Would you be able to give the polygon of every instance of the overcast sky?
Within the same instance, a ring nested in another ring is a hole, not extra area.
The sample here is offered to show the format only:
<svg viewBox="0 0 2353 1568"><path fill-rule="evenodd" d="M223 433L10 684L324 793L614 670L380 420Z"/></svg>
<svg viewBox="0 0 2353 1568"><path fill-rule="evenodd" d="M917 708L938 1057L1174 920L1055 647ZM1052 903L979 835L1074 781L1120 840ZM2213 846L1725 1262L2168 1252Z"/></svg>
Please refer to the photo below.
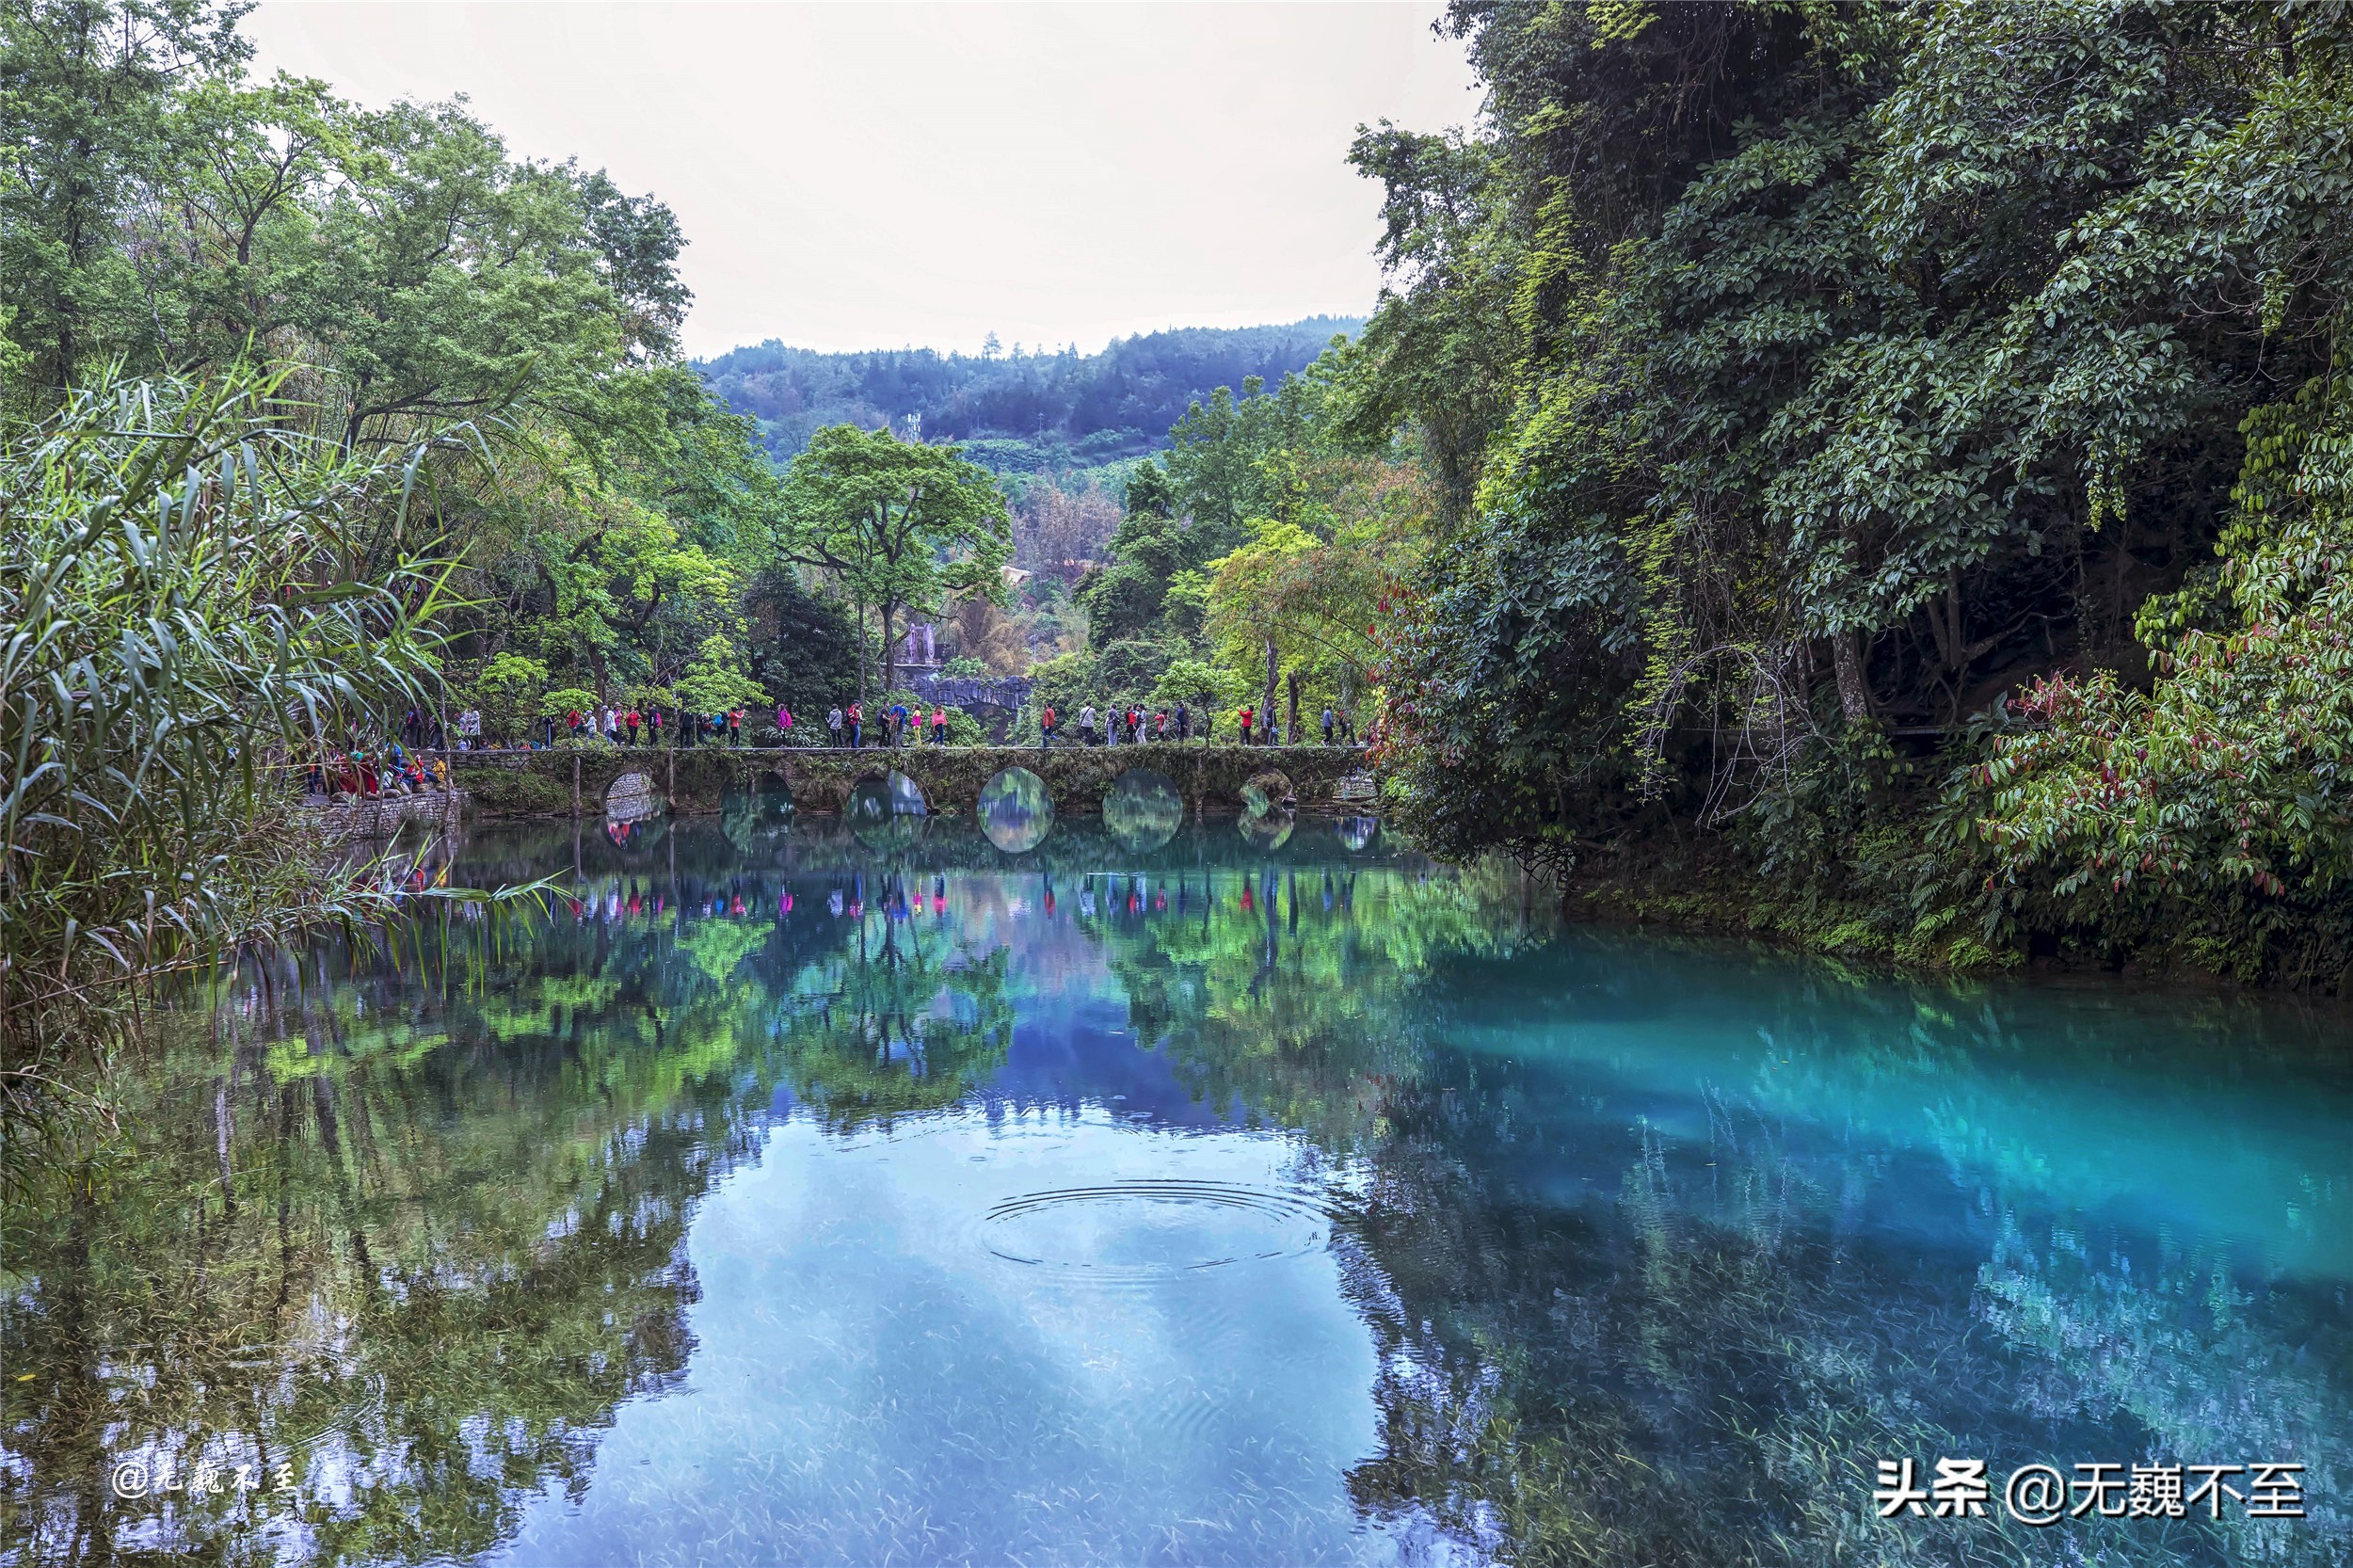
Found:
<svg viewBox="0 0 2353 1568"><path fill-rule="evenodd" d="M972 349L993 329L1005 344L1099 346L1111 337L1169 326L1243 325L1368 311L1376 295L1376 189L1343 162L1355 125L1385 118L1423 130L1469 121L1478 104L1459 43L1432 37L1433 4L662 4L265 0L248 21L262 70L320 76L363 104L465 94L516 153L602 166L631 193L652 191L678 212L689 241L681 268L696 296L685 340L698 357L771 337L821 349L913 345Z"/></svg>

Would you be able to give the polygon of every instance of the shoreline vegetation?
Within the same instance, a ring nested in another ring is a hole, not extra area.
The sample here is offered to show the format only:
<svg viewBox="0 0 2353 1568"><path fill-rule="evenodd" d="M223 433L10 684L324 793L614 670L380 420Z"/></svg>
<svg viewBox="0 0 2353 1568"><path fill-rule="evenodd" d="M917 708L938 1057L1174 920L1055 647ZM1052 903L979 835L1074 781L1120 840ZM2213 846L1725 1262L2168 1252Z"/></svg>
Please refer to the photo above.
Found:
<svg viewBox="0 0 2353 1568"><path fill-rule="evenodd" d="M1350 157L1381 190L1383 294L1369 319L1133 339L1105 353L815 358L774 345L688 364L676 216L577 164L520 159L462 104L356 106L318 81L255 77L237 4L28 0L0 21L0 760L8 829L0 934L0 1097L12 1123L49 1114L63 1052L96 1050L158 972L383 912L387 877L320 869L274 780L467 710L510 740L569 710L876 712L913 663L1032 685L1000 738L1033 745L1044 710L1174 712L1369 738L1389 821L1443 858L1509 855L1593 904L1931 968L1981 970L2045 961L2343 994L2353 964L2353 21L2329 7L2018 3L1963 9L1739 4L1450 5L1437 25L1467 48L1487 97L1469 128L1361 127Z"/></svg>

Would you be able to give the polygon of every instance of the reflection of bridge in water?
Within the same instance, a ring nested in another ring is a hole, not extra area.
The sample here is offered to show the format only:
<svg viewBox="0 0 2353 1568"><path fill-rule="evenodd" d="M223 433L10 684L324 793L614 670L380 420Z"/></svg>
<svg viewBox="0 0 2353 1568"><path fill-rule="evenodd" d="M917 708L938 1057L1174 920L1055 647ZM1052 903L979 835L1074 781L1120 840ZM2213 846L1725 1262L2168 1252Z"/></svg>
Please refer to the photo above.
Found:
<svg viewBox="0 0 2353 1568"><path fill-rule="evenodd" d="M987 782L1010 766L1035 774L1053 812L1095 815L1123 773L1142 768L1165 776L1189 814L1237 815L1270 805L1363 812L1373 785L1362 749L1337 746L1247 747L1193 742L1111 746L906 746L886 749L585 746L532 752L442 753L478 816L691 814L719 811L728 794L779 790L798 811L835 814L844 811L857 784L894 770L910 776L934 812L972 810Z"/></svg>

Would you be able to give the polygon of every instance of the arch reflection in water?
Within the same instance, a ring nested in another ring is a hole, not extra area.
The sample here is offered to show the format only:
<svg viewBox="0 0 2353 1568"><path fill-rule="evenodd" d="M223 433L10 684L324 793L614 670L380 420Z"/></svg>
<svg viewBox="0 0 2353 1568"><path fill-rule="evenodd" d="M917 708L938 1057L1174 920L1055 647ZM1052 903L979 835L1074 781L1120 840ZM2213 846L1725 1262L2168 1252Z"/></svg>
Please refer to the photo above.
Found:
<svg viewBox="0 0 2353 1568"><path fill-rule="evenodd" d="M844 812L855 836L870 848L890 852L910 847L920 838L929 808L919 786L910 778L895 770L881 777L868 777L852 788Z"/></svg>
<svg viewBox="0 0 2353 1568"><path fill-rule="evenodd" d="M606 791L603 804L606 819L615 822L635 822L660 815L666 811L666 801L648 776L641 772L629 772L616 778Z"/></svg>
<svg viewBox="0 0 2353 1568"><path fill-rule="evenodd" d="M1102 811L1105 830L1124 848L1133 852L1148 851L1166 843L1183 823L1183 800L1173 781L1156 770L1138 768L1122 772L1103 799Z"/></svg>
<svg viewBox="0 0 2353 1568"><path fill-rule="evenodd" d="M755 812L764 824L776 824L789 822L793 814L794 808L788 781L781 774L768 773L760 776L754 786Z"/></svg>
<svg viewBox="0 0 2353 1568"><path fill-rule="evenodd" d="M984 835L996 848L1008 854L1021 854L1038 847L1052 826L1054 814L1050 796L1041 776L1027 769L1016 766L1001 770L989 780L979 795L976 813Z"/></svg>
<svg viewBox="0 0 2353 1568"><path fill-rule="evenodd" d="M1239 824L1239 831L1247 841L1259 850L1272 850L1279 848L1291 837L1295 824L1294 815L1289 811L1273 810L1242 817Z"/></svg>
<svg viewBox="0 0 2353 1568"><path fill-rule="evenodd" d="M1369 847L1378 834L1379 824L1378 819L1370 816L1353 816L1340 819L1337 826L1337 834L1343 846L1353 852L1360 852Z"/></svg>
<svg viewBox="0 0 2353 1568"><path fill-rule="evenodd" d="M740 849L749 851L790 836L793 809L789 786L780 775L769 774L760 776L749 790L730 791L722 797L721 828L725 837Z"/></svg>
<svg viewBox="0 0 2353 1568"><path fill-rule="evenodd" d="M606 840L617 849L627 852L643 852L662 841L671 825L666 816L652 816L637 818L618 818L608 815L602 826Z"/></svg>

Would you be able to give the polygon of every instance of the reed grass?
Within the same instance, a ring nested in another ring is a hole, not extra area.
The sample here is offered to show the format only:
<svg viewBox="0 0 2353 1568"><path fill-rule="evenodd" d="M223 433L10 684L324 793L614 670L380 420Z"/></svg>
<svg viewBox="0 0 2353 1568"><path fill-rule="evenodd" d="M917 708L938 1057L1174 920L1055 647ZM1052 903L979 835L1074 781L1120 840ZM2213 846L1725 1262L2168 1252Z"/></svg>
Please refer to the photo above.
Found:
<svg viewBox="0 0 2353 1568"><path fill-rule="evenodd" d="M378 920L395 898L392 877L335 861L297 808L297 769L369 730L369 715L421 697L434 683L449 564L434 555L428 469L482 450L468 430L424 432L388 453L348 455L314 433L278 373L242 367L210 378L102 379L71 394L56 413L0 440L0 1185L14 1185L46 1140L105 1112L75 1072L137 1018L158 979L326 921Z"/></svg>

